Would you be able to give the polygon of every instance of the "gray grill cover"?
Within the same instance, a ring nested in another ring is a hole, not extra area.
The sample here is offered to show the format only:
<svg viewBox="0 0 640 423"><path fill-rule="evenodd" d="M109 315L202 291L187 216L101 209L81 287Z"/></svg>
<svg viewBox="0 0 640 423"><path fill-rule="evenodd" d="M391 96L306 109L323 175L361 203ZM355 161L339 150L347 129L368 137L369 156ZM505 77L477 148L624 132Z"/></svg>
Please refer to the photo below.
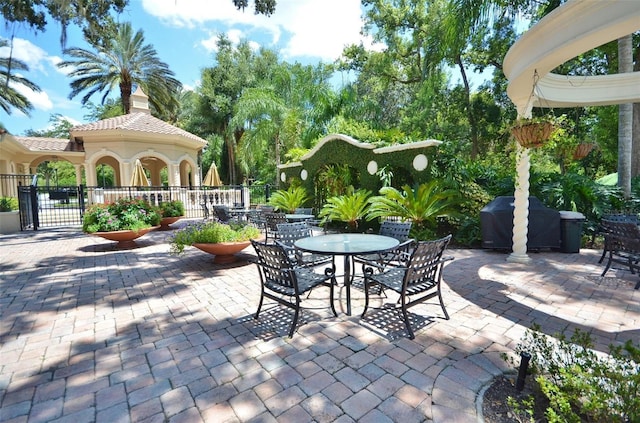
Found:
<svg viewBox="0 0 640 423"><path fill-rule="evenodd" d="M502 196L495 199L484 207L480 212L480 218L482 237L482 247L494 249L512 249L514 201L514 196ZM529 250L560 248L561 237L560 224L560 212L546 207L535 197L529 197L528 235L527 248Z"/></svg>

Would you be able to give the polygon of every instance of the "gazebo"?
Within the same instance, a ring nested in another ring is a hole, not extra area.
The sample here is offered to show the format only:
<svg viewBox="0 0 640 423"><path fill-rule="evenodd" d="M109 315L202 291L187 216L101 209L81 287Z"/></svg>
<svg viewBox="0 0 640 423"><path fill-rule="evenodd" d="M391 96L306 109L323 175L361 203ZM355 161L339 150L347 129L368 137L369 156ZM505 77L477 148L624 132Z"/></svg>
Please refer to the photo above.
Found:
<svg viewBox="0 0 640 423"><path fill-rule="evenodd" d="M37 166L44 161L66 160L74 165L76 172L76 185L82 184L82 173L84 169L87 186L98 186L97 167L103 164L113 168L115 177L114 184L118 186L130 186L137 159L141 162L143 168L149 172L151 186L162 186L161 171L166 168L169 186L201 186L198 158L200 152L207 144L206 140L152 116L148 104L148 97L139 87L131 96L131 110L129 114L72 127L68 139L14 136L8 133L2 133L0 141L0 174L23 175L27 176L34 173ZM15 196L15 187L13 191L0 194Z"/></svg>

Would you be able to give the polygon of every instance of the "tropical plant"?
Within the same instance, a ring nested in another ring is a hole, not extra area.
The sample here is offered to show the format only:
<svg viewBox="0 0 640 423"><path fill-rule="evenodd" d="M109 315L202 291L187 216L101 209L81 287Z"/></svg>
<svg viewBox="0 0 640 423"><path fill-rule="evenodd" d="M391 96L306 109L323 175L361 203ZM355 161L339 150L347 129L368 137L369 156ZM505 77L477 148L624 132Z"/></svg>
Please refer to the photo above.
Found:
<svg viewBox="0 0 640 423"><path fill-rule="evenodd" d="M7 114L11 114L11 109L14 108L28 115L33 106L29 100L14 87L18 86L22 86L36 92L42 91L36 84L21 76L20 71L28 71L29 69L26 63L18 59L11 57L0 57L0 83L3 87L0 90L0 106ZM0 38L0 49L8 46L8 41Z"/></svg>
<svg viewBox="0 0 640 423"><path fill-rule="evenodd" d="M371 195L370 191L363 189L343 195L335 196L327 199L327 203L322 208L319 213L321 220L321 225L331 221L345 222L349 230L356 230L359 225L359 221L363 219L367 214L368 206L368 200Z"/></svg>
<svg viewBox="0 0 640 423"><path fill-rule="evenodd" d="M18 210L19 206L19 204L17 198L13 197L0 197L0 212L8 212L16 210Z"/></svg>
<svg viewBox="0 0 640 423"><path fill-rule="evenodd" d="M122 105L126 114L130 111L130 98L134 84L141 86L149 96L149 102L158 114L168 113L177 107L177 97L181 85L167 65L159 59L156 50L149 44L145 45L143 30L134 33L129 22L118 24L115 36L104 45L89 41L96 52L76 47L65 49L64 53L77 60L64 60L57 65L61 69L70 68L69 76L74 79L70 85L72 90L69 96L70 100L83 91L88 91L81 101L83 105L87 103L92 95L104 91L102 98L103 104L113 88L119 87Z"/></svg>
<svg viewBox="0 0 640 423"><path fill-rule="evenodd" d="M195 224L191 224L175 232L171 238L170 242L171 246L170 252L173 254L179 254L183 252L185 247L198 243L211 243L234 242L247 241L251 239L255 239L261 236L260 230L254 226L242 223L233 223L227 224L216 222L200 222Z"/></svg>
<svg viewBox="0 0 640 423"><path fill-rule="evenodd" d="M629 340L618 346L611 345L608 355L599 354L593 351L594 344L590 334L576 329L570 338L563 334L555 334L553 338L540 332L540 325L535 325L525 333L515 350L516 353L527 353L531 355L530 370L536 382L548 400L545 416L549 422L636 422L640 420L640 345ZM517 400L512 400L511 405L519 405ZM508 357L503 357L508 361L514 361Z"/></svg>
<svg viewBox="0 0 640 423"><path fill-rule="evenodd" d="M286 190L279 190L274 192L269 199L268 204L283 212L294 213L296 209L304 205L309 198L304 187L300 186L296 187L291 186Z"/></svg>
<svg viewBox="0 0 640 423"><path fill-rule="evenodd" d="M456 191L448 189L442 189L436 180L419 185L415 190L405 184L401 191L392 187L384 187L380 189L380 195L369 198L370 205L367 215L367 220L382 218L395 217L413 221L412 232L426 229L435 230L437 223L436 218L443 216L453 217L457 216L456 207L460 202L460 197Z"/></svg>
<svg viewBox="0 0 640 423"><path fill-rule="evenodd" d="M136 231L158 225L160 221L161 217L156 208L145 201L137 199L122 198L113 203L103 204L94 204L87 209L83 217L83 231L87 233L116 231L121 230L131 230Z"/></svg>
<svg viewBox="0 0 640 423"><path fill-rule="evenodd" d="M183 201L177 200L172 200L170 201L162 202L158 207L161 217L177 217L184 216L185 210Z"/></svg>

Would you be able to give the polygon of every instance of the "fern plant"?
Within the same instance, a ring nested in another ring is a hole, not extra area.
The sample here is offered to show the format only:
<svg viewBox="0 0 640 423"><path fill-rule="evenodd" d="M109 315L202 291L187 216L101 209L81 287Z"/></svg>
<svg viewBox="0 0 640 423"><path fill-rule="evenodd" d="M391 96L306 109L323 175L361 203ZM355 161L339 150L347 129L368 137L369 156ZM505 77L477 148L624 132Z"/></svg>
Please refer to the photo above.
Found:
<svg viewBox="0 0 640 423"><path fill-rule="evenodd" d="M268 203L272 206L281 211L289 213L293 213L298 208L302 206L307 202L309 198L304 187L300 186L296 187L291 186L286 190L279 190L274 192L271 196Z"/></svg>
<svg viewBox="0 0 640 423"><path fill-rule="evenodd" d="M357 229L360 220L364 218L367 214L369 204L368 200L371 195L370 191L362 189L345 195L335 196L328 199L326 204L321 209L319 215L322 224L332 221L346 222L349 230L353 231Z"/></svg>
<svg viewBox="0 0 640 423"><path fill-rule="evenodd" d="M455 217L459 216L455 206L460 205L460 198L457 192L449 189L440 189L438 182L434 180L420 185L415 190L405 184L401 191L392 187L384 187L380 189L380 195L369 198L370 206L366 217L368 221L378 218L398 217L404 220L409 220L413 222L412 232L420 232L426 229L435 229L438 217L444 216Z"/></svg>

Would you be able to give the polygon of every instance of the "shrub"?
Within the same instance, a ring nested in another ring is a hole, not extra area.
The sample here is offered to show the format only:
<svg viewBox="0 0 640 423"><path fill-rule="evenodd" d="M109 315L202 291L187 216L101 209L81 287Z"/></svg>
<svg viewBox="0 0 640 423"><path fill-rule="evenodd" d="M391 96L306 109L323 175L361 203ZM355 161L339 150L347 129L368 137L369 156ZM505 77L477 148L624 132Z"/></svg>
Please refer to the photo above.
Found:
<svg viewBox="0 0 640 423"><path fill-rule="evenodd" d="M610 346L610 355L598 353L592 350L593 344L590 335L577 329L569 340L561 333L555 340L539 332L539 327L535 326L527 332L516 348L516 352L529 352L531 356L531 372L536 376L536 380L550 404L545 413L549 422L578 422L583 421L606 422L640 422L640 345L634 345L630 340L621 346Z"/></svg>
<svg viewBox="0 0 640 423"><path fill-rule="evenodd" d="M269 199L269 205L270 205L281 211L289 213L294 213L296 209L304 205L304 204L309 198L304 187L299 186L295 187L291 186L288 190L279 190L274 192Z"/></svg>
<svg viewBox="0 0 640 423"><path fill-rule="evenodd" d="M17 210L19 209L19 206L18 199L14 197L0 197L0 212L7 212Z"/></svg>
<svg viewBox="0 0 640 423"><path fill-rule="evenodd" d="M192 224L175 232L170 240L172 254L181 254L184 250L185 246L190 246L197 243L210 243L233 242L245 241L258 238L261 234L260 230L253 226L241 223L237 223L225 224L217 222L199 222L201 223Z"/></svg>
<svg viewBox="0 0 640 423"><path fill-rule="evenodd" d="M113 203L105 204L94 204L88 208L83 217L83 231L87 233L115 231L120 230L138 230L158 225L161 218L155 207L140 199L134 199L122 198Z"/></svg>
<svg viewBox="0 0 640 423"><path fill-rule="evenodd" d="M185 210L183 201L178 200L169 201L163 202L158 207L161 217L179 217L184 216Z"/></svg>

